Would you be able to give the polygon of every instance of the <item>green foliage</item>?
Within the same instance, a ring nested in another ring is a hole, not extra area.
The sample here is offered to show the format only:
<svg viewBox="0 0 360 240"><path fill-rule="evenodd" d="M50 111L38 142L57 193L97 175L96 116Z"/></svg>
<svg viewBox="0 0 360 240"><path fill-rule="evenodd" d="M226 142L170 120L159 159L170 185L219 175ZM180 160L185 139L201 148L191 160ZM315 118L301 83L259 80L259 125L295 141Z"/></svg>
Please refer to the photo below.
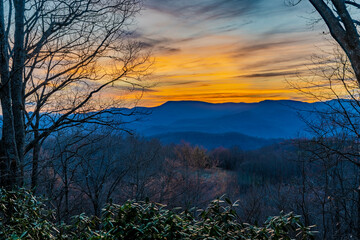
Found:
<svg viewBox="0 0 360 240"><path fill-rule="evenodd" d="M262 239L266 240L271 239L313 239L313 233L310 227L306 227L301 224L300 217L290 213L270 218L263 227L240 223L235 210L236 202L232 203L229 199L212 201L206 210L198 210L194 209L183 211L179 209L169 210L162 205L148 202L128 202L122 205L110 204L103 209L102 218L90 217L83 214L74 217L71 225L64 224L57 226L50 222L52 212L47 210L45 206L28 192L24 190L6 192L1 190L1 211L0 234L1 239L103 239L107 240L124 239L205 239L209 240L216 239Z"/></svg>
<svg viewBox="0 0 360 240"><path fill-rule="evenodd" d="M58 232L55 226L51 221L55 219L52 216L52 211L48 210L44 204L40 200L36 198L29 192L23 189L21 189L14 191L7 191L0 189L0 239L54 239Z"/></svg>

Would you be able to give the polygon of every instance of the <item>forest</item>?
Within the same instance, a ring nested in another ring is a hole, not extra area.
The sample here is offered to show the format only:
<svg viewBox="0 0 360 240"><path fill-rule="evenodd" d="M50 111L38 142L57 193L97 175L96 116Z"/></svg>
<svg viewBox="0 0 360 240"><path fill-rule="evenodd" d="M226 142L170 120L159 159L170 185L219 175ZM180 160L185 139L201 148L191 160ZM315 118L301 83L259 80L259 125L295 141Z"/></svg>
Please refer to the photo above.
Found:
<svg viewBox="0 0 360 240"><path fill-rule="evenodd" d="M243 151L237 147L208 149L198 146L193 146L185 142L177 145L163 145L156 139L149 139L133 135L123 136L101 135L85 136L75 134L70 136L57 137L45 144L42 150L42 156L36 193L45 196L56 210L58 222L69 222L72 216L83 213L101 217L101 207L110 202L122 203L129 199L137 201L148 201L161 203L173 208L191 209L195 207L203 210L212 200L226 196L233 201L238 200L236 209L238 218L243 222L254 224L265 222L269 216L275 216L283 212L294 212L302 216L305 226L316 225L317 236L325 239L357 236L359 229L357 224L360 207L360 199L357 190L360 173L358 168L354 168L353 164L333 154L325 147L321 147L308 140L290 140L254 150ZM339 144L335 140L330 144Z"/></svg>

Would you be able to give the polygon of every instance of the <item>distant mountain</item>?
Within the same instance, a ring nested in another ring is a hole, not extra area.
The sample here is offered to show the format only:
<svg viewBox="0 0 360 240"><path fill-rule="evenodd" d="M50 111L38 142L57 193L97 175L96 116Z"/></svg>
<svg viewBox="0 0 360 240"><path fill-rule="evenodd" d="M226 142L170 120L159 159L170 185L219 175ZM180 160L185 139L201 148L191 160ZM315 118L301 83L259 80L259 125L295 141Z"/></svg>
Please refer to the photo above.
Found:
<svg viewBox="0 0 360 240"><path fill-rule="evenodd" d="M178 143L183 140L195 144L202 145L208 148L212 148L220 146L227 147L237 145L244 149L254 149L280 141L277 139L286 139L307 136L306 130L307 126L301 117L312 120L311 112L315 109L325 109L323 103L310 103L295 101L272 101L268 100L257 103L225 103L217 104L195 101L171 101L157 107L149 108L143 107L139 107L132 109L110 109L101 115L102 119L115 124L123 124L124 128L133 130L137 133L146 137L154 137L158 138L165 143ZM44 129L53 123L53 119L60 116L54 116L47 114L42 123ZM82 126L82 131L93 129L99 129L92 123L87 123ZM123 115L119 114L113 114L120 111ZM69 116L76 118L81 116ZM139 114L131 114L134 112Z"/></svg>
<svg viewBox="0 0 360 240"><path fill-rule="evenodd" d="M189 143L193 145L199 145L204 147L208 149L213 149L218 147L222 147L229 148L234 146L238 146L241 150L251 150L256 149L282 141L282 139L265 139L247 136L239 133L223 133L217 134L197 132L177 132L173 133L168 133L157 135L151 136L158 139L164 144L172 144L170 143L178 144L184 141Z"/></svg>
<svg viewBox="0 0 360 240"><path fill-rule="evenodd" d="M217 134L232 133L237 133L259 138L294 138L307 133L305 131L306 125L300 115L308 117L308 111L313 108L316 104L294 101L270 101L268 100L257 103L231 103L213 104L204 102L190 101L168 102L160 106L152 108L141 108L142 111L150 112L151 114L144 116L141 121L130 124L129 127L146 136L155 136L173 133L193 132Z"/></svg>

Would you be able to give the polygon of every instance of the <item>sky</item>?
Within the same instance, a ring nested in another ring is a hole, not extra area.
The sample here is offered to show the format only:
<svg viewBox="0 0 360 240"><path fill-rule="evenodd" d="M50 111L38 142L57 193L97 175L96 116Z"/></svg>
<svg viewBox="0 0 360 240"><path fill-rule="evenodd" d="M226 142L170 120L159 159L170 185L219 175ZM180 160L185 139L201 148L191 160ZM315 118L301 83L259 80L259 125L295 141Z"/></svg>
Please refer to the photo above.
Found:
<svg viewBox="0 0 360 240"><path fill-rule="evenodd" d="M323 33L324 27L322 23L315 24L316 15L308 1L302 1L298 6L289 6L282 0L146 0L142 12L136 18L136 37L142 41L145 47L151 51L154 62L150 79L152 87L143 94L140 105L147 106L156 106L168 101L179 101L183 100L202 101L215 103L232 102L257 102L268 99L273 100L288 99L305 101L309 99L290 88L288 82L297 81L300 75L305 74L313 54L326 48L328 44Z"/></svg>

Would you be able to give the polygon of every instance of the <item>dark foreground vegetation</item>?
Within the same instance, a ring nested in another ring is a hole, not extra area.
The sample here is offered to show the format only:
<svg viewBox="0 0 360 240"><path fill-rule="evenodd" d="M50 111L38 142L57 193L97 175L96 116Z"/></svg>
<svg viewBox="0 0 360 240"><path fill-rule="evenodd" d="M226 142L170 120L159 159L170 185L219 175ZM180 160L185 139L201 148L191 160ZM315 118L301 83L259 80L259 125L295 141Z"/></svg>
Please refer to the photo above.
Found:
<svg viewBox="0 0 360 240"><path fill-rule="evenodd" d="M244 223L239 223L236 211L236 203L232 203L229 199L212 201L205 210L195 209L183 211L179 209L169 210L159 204L144 202L127 202L123 205L107 204L101 213L101 217L81 215L73 216L70 224L55 224L54 211L50 210L38 199L26 190L21 189L16 191L9 191L1 190L0 205L0 239L130 239L275 239L313 239L313 233L310 227L306 227L301 223L300 218L292 213L270 218L261 227Z"/></svg>

